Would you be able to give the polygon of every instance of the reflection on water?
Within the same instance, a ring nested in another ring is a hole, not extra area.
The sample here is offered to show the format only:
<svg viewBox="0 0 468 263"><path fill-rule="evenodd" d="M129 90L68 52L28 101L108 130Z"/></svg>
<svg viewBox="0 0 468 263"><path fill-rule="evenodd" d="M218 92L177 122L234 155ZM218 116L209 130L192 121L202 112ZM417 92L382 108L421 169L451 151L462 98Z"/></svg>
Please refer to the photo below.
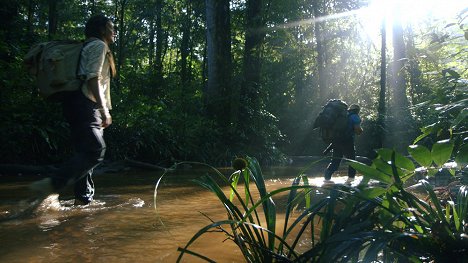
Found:
<svg viewBox="0 0 468 263"><path fill-rule="evenodd" d="M163 181L158 192L157 213L153 206L154 185L161 174L153 172L127 172L120 174L108 174L95 177L97 189L96 201L87 206L74 206L71 196L52 196L46 200L31 214L0 223L0 262L175 262L178 256L177 248L182 247L198 230L214 221L225 219L225 212L214 195L194 184L191 180L197 176L192 170L168 175ZM6 182L0 176L0 220L26 209L28 196L27 186L31 181L20 181ZM244 262L233 242L223 242L225 238L222 234L213 233L205 236L194 244L192 249L219 262ZM266 184L268 191L290 185L292 178L298 174L298 170L279 168L266 171L268 178ZM311 178L312 184L322 184L322 178ZM183 262L201 262L188 255ZM333 177L336 183L344 182L345 177Z"/></svg>

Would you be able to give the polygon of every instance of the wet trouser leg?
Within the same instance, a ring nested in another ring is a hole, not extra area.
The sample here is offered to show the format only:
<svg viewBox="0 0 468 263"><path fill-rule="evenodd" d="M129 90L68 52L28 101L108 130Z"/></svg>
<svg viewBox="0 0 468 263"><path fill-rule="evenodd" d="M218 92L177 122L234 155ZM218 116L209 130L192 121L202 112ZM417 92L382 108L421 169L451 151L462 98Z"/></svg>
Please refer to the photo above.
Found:
<svg viewBox="0 0 468 263"><path fill-rule="evenodd" d="M70 93L64 100L63 107L64 115L70 126L72 141L75 151L71 159L65 162L53 178L53 184L56 189L60 189L68 185L74 184L75 198L85 203L89 203L93 199L94 193L94 184L92 178L93 169L103 161L106 147L103 137L103 130L101 126L102 120L99 112L96 108L95 103L91 101L82 94L80 91Z"/></svg>
<svg viewBox="0 0 468 263"><path fill-rule="evenodd" d="M341 162L342 156L343 158L342 147L338 145L334 146L333 147L332 159L327 168L325 172L325 180L330 180L332 175L338 168Z"/></svg>
<svg viewBox="0 0 468 263"><path fill-rule="evenodd" d="M87 175L79 179L75 182L74 189L75 199L77 199L83 202L84 203L88 203L92 201L93 199L95 189L94 187L94 183L92 179L92 177L93 169L92 169L88 171Z"/></svg>
<svg viewBox="0 0 468 263"><path fill-rule="evenodd" d="M356 156L356 153L354 145L354 141L350 139L346 141L334 143L333 149L332 160L329 164L325 172L325 179L330 180L333 173L338 169L341 162L343 156L349 159L355 160ZM355 178L356 171L353 167L349 166L348 169L348 178Z"/></svg>
<svg viewBox="0 0 468 263"><path fill-rule="evenodd" d="M355 148L354 143L352 140L350 143L345 144L345 148L343 150L343 155L347 158L353 160L357 159L356 158L356 152ZM353 167L349 166L348 169L348 177L350 178L354 178L356 173L356 171Z"/></svg>

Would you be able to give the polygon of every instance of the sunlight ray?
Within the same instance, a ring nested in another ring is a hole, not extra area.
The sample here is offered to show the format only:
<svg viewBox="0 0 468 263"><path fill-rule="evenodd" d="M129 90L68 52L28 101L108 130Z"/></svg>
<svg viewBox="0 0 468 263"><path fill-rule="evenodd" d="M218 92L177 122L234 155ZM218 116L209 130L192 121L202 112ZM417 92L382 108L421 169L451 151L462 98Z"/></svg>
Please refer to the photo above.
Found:
<svg viewBox="0 0 468 263"><path fill-rule="evenodd" d="M333 20L345 17L356 15L362 12L362 11L367 8L361 8L361 9L344 12L343 13L333 14L325 16L314 18L303 19L303 20L289 22L274 26L269 27L268 29L286 29L295 27L300 26L308 25L326 21Z"/></svg>

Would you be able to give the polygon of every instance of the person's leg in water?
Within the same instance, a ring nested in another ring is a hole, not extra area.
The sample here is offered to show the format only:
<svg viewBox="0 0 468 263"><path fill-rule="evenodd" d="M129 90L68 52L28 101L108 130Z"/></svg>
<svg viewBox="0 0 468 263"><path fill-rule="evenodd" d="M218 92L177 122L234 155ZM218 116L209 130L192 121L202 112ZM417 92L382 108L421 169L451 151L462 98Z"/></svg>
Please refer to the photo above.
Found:
<svg viewBox="0 0 468 263"><path fill-rule="evenodd" d="M337 170L341 162L343 155L341 147L342 146L338 144L334 144L333 148L332 159L327 168L325 171L325 176L324 174L325 181L330 181L333 173Z"/></svg>
<svg viewBox="0 0 468 263"><path fill-rule="evenodd" d="M62 165L60 169L52 176L48 179L51 185L38 190L45 194L49 191L54 192L58 192L65 187L69 185L75 184L75 198L80 201L79 204L86 204L93 200L94 192L94 184L92 180L92 175L93 169L103 161L106 146L103 137L103 130L101 127L101 120L100 115L93 102L88 99L79 91L69 94L64 100L63 107L64 115L70 125L73 146L75 147L75 153L73 157ZM35 188L48 184L43 182L38 182Z"/></svg>
<svg viewBox="0 0 468 263"><path fill-rule="evenodd" d="M80 204L87 204L93 200L95 190L94 183L92 179L93 169L103 161L106 147L103 137L103 130L101 126L102 121L99 112L95 107L95 103L91 101L80 92L73 97L71 102L64 104L64 112L70 126L72 132L73 144L76 150L76 154L68 167L66 166L58 173L58 177L65 179L67 185L74 183L74 189L75 199Z"/></svg>
<svg viewBox="0 0 468 263"><path fill-rule="evenodd" d="M344 146L343 151L343 155L347 158L351 160L355 160L356 158L356 152L353 139L342 146ZM348 170L348 178L346 182L346 184L351 184L355 177L356 171L351 165L349 165Z"/></svg>
<svg viewBox="0 0 468 263"><path fill-rule="evenodd" d="M82 177L82 178L75 182L74 188L75 200L75 205L84 205L88 204L93 200L95 188L94 187L94 183L92 179L92 177L93 169L91 169L86 176Z"/></svg>

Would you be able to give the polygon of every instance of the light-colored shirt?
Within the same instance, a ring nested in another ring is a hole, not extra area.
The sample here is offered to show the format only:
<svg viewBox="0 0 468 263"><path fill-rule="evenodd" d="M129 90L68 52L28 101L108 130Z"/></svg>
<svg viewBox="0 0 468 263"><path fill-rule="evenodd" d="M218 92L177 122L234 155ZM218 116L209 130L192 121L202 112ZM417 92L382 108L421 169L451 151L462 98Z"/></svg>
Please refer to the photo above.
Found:
<svg viewBox="0 0 468 263"><path fill-rule="evenodd" d="M89 43L85 44L81 54L81 59L79 71L79 76L85 76L85 82L82 88L83 94L92 101L97 102L97 101L92 92L87 88L87 80L97 77L99 85L99 91L103 100L103 106L105 105L109 110L112 109L110 94L110 79L111 77L109 59L111 55L110 50L106 43L97 38L91 38Z"/></svg>

